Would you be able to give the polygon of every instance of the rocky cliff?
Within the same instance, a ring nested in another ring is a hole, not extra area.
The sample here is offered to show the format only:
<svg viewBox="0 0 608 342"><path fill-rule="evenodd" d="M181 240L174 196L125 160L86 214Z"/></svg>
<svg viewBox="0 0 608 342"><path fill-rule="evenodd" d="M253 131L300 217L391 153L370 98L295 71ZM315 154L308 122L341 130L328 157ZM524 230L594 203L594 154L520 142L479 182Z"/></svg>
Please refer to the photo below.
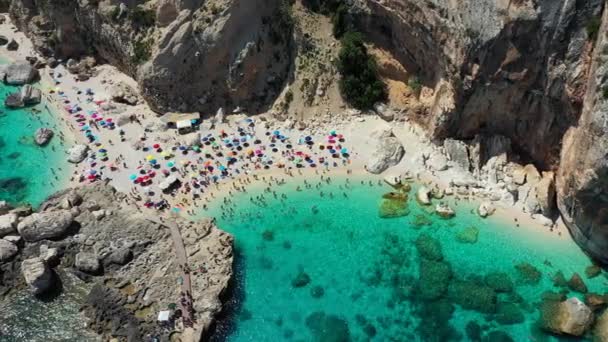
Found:
<svg viewBox="0 0 608 342"><path fill-rule="evenodd" d="M13 0L10 7L10 13L16 25L28 35L43 55L65 58L93 55L107 61L138 80L145 98L154 109L160 111L183 111L214 110L221 106L244 107L254 112L263 110L279 94L290 65L291 24L285 0L210 0L164 0L119 2L114 0L91 1L59 0Z"/></svg>
<svg viewBox="0 0 608 342"><path fill-rule="evenodd" d="M608 76L608 11L605 11L601 26L598 32L598 38L589 77L583 110L579 122L566 133L563 142L561 163L557 179L558 203L562 216L569 227L572 234L579 244L583 245L590 254L608 264Z"/></svg>
<svg viewBox="0 0 608 342"><path fill-rule="evenodd" d="M395 0L362 0L357 2L360 27L369 34L371 40L391 50L408 69L416 72L424 85L432 89L432 103L426 115L417 118L438 138L453 137L470 140L476 133L501 134L511 138L517 150L532 158L540 167L549 168L558 165L561 138L567 129L577 122L585 90L589 56L593 45L586 28L589 23L602 13L603 0L580 1L566 0L441 1Z"/></svg>

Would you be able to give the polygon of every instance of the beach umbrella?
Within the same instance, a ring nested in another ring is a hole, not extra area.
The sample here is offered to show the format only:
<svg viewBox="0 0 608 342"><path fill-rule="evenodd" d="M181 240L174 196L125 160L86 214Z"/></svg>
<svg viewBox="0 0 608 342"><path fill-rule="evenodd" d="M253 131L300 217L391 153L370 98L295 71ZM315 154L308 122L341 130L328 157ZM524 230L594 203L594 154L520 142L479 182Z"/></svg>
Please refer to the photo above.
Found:
<svg viewBox="0 0 608 342"><path fill-rule="evenodd" d="M156 144L153 144L153 148L156 149L160 148L160 146L157 142Z"/></svg>
<svg viewBox="0 0 608 342"><path fill-rule="evenodd" d="M348 153L348 149L346 148L342 148L341 151L342 154L344 154Z"/></svg>
<svg viewBox="0 0 608 342"><path fill-rule="evenodd" d="M167 164L168 167L170 168L174 167L175 163L174 161L169 161Z"/></svg>
<svg viewBox="0 0 608 342"><path fill-rule="evenodd" d="M312 139L312 137L310 136L306 136L305 139L305 141L311 141Z"/></svg>
<svg viewBox="0 0 608 342"><path fill-rule="evenodd" d="M129 179L133 181L134 180L138 177L136 176L138 175L132 174L129 176Z"/></svg>
<svg viewBox="0 0 608 342"><path fill-rule="evenodd" d="M154 159L154 156L150 155L148 155L147 157L146 155L146 160L148 160L149 161Z"/></svg>

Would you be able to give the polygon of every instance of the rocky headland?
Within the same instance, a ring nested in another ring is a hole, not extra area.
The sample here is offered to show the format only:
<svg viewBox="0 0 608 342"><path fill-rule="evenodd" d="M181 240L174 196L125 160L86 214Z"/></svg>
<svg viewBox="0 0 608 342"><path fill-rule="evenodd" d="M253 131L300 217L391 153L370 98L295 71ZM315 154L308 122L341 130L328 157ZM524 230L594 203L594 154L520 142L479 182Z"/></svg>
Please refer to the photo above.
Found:
<svg viewBox="0 0 608 342"><path fill-rule="evenodd" d="M52 297L61 291L60 271L71 272L83 281L91 284L91 289L82 308L89 327L105 338L124 338L135 341L151 340L155 337L163 339L176 334L190 334L199 338L206 332L221 309L220 297L226 290L232 274L232 236L216 228L212 221L205 220L194 223L174 217L181 233L188 260L192 294L193 324L183 324L180 283L184 275L183 268L177 259L174 245L169 228L151 214L142 211L129 202L127 196L102 183L93 186L66 190L51 197L35 212L28 208L4 208L0 217L0 292L6 295L14 291L28 290L35 296ZM157 322L158 313L164 310L170 311L169 322L163 326Z"/></svg>

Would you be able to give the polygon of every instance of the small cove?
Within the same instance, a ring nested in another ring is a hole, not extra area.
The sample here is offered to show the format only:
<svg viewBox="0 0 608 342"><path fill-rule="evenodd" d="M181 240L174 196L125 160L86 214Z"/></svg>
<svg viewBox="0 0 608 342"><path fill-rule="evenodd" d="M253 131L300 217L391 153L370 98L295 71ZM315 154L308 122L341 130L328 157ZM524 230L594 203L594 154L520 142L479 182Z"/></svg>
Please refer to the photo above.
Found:
<svg viewBox="0 0 608 342"><path fill-rule="evenodd" d="M506 334L514 341L536 340L549 341L560 339L542 332L536 327L539 304L544 291L564 291L554 285L553 278L560 270L568 280L575 271L582 276L590 292L604 293L606 286L605 273L590 280L585 275L585 268L592 263L569 237L541 233L494 218L482 219L474 214L474 203L445 199L457 212L456 218L445 220L432 213L432 207L420 207L413 198L416 190L410 192L407 216L388 219L379 217L378 213L383 194L392 191L388 186L371 177L336 178L328 185L317 178L307 178L310 190L301 180L274 187L278 198L258 187L233 195L231 203L225 205L220 197L204 215L215 216L219 227L235 235L237 255L236 268L237 283L226 316L219 325L213 341L334 341L475 340L475 336L496 339ZM420 255L420 248L440 253L441 259L430 260ZM510 284L498 292L486 284L491 281ZM442 280L445 266L451 270L450 280ZM467 243L471 235L478 235L475 243ZM568 295L583 298L581 294L570 291ZM437 289L438 284L444 284L448 289ZM264 196L263 203L255 199Z"/></svg>

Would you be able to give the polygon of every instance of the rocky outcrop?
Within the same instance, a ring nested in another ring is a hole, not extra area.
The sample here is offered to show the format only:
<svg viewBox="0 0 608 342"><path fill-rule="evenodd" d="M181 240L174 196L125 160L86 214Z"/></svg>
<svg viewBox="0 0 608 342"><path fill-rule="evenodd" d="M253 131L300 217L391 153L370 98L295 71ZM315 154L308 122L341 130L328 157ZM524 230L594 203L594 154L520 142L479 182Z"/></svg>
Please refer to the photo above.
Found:
<svg viewBox="0 0 608 342"><path fill-rule="evenodd" d="M113 100L119 103L124 103L130 105L135 105L139 102L139 97L136 91L130 86L122 82L119 82L111 87L110 92Z"/></svg>
<svg viewBox="0 0 608 342"><path fill-rule="evenodd" d="M58 210L47 212L35 213L25 218L18 224L17 229L22 238L27 241L32 242L48 239L54 239L62 237L66 234L74 219L72 213L68 210Z"/></svg>
<svg viewBox="0 0 608 342"><path fill-rule="evenodd" d="M14 85L18 86L28 84L36 80L39 76L38 71L28 62L18 62L9 64L1 68L0 73L2 76L5 83L10 85Z"/></svg>
<svg viewBox="0 0 608 342"><path fill-rule="evenodd" d="M541 308L541 327L553 333L580 336L584 335L589 329L593 323L594 319L592 311L582 302L577 297L573 297L561 302L545 301Z"/></svg>
<svg viewBox="0 0 608 342"><path fill-rule="evenodd" d="M68 161L72 163L77 163L75 164L82 162L87 156L89 149L87 145L81 144L77 144L70 148L68 151L69 156L68 157Z"/></svg>
<svg viewBox="0 0 608 342"><path fill-rule="evenodd" d="M570 129L564 137L560 166L557 176L557 203L563 219L575 240L592 256L608 264L608 159L606 154L608 150L608 80L605 76L608 72L608 65L605 60L608 56L608 39L605 34L608 29L608 11L605 11L601 26L598 33L598 38L587 88L583 111L578 124Z"/></svg>
<svg viewBox="0 0 608 342"><path fill-rule="evenodd" d="M10 234L16 231L18 221L18 217L16 214L12 213L6 213L8 214L1 215L0 218L0 237Z"/></svg>
<svg viewBox="0 0 608 342"><path fill-rule="evenodd" d="M74 264L77 269L84 272L92 274L97 274L101 269L101 264L97 255L93 253L79 252L75 257L75 262Z"/></svg>
<svg viewBox="0 0 608 342"><path fill-rule="evenodd" d="M65 59L93 53L137 79L145 99L158 111L211 111L221 106L234 107L238 105L254 112L264 108L278 96L291 64L292 22L284 0L275 0L181 1L162 1L142 3L80 2L58 5L56 1L47 0L32 2L17 0L11 2L10 13L15 24L31 38L36 48L45 56L53 55Z"/></svg>
<svg viewBox="0 0 608 342"><path fill-rule="evenodd" d="M34 139L36 144L40 146L45 146L43 145L49 144L48 143L54 135L54 133L51 129L47 128L41 128L37 129L34 135Z"/></svg>
<svg viewBox="0 0 608 342"><path fill-rule="evenodd" d="M401 143L393 134L392 130L388 129L384 129L372 133L372 138L374 146L374 151L371 156L366 167L368 171L374 174L378 174L381 173L390 167L397 165L403 157L405 151Z"/></svg>
<svg viewBox="0 0 608 342"><path fill-rule="evenodd" d="M13 243L3 239L0 239L0 262L3 262L10 259L15 256L18 252L18 247Z"/></svg>
<svg viewBox="0 0 608 342"><path fill-rule="evenodd" d="M40 295L52 289L55 282L55 278L53 272L43 260L39 258L31 258L23 261L21 265L21 269L26 282L31 291L34 295Z"/></svg>

